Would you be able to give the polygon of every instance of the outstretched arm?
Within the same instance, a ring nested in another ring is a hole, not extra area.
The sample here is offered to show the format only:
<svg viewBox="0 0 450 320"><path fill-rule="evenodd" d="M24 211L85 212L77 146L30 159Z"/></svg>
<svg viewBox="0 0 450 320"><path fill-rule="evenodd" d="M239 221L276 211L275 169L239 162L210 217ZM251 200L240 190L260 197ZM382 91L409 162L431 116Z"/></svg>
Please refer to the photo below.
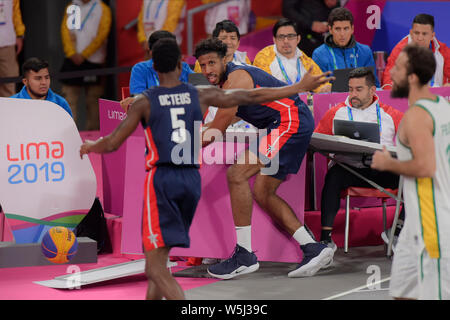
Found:
<svg viewBox="0 0 450 320"><path fill-rule="evenodd" d="M100 138L96 141L86 140L80 148L80 157L91 152L98 153L108 153L117 150L121 145L134 131L142 119L148 119L150 115L150 107L148 99L142 95L138 95L130 107L126 117L112 133L105 137Z"/></svg>
<svg viewBox="0 0 450 320"><path fill-rule="evenodd" d="M230 108L239 105L246 105L272 101L284 98L303 92L311 91L334 78L328 77L330 72L325 73L318 75L312 75L312 66L303 77L301 81L292 85L280 87L267 88L241 89L235 89L223 90L213 87L199 88L200 103L207 105L213 105L220 108ZM236 71L231 74L235 77L240 77L239 71Z"/></svg>

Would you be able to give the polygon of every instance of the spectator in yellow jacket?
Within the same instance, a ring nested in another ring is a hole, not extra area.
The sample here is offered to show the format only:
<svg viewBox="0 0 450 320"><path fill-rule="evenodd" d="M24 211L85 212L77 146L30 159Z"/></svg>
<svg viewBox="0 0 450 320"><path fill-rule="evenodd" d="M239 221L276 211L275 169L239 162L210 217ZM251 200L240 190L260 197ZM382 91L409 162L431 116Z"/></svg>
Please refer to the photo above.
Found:
<svg viewBox="0 0 450 320"><path fill-rule="evenodd" d="M146 52L148 49L148 40L151 34L156 30L166 30L176 35L178 44L181 44L182 37L180 36L184 26L182 19L185 15L186 9L186 0L143 0L142 6L138 18L138 41Z"/></svg>
<svg viewBox="0 0 450 320"><path fill-rule="evenodd" d="M257 53L254 60L253 65L262 69L282 81L291 84L300 81L303 75L308 71L311 66L314 67L312 71L314 75L322 73L320 67L309 57L297 47L302 37L297 32L296 24L292 21L283 17L273 26L273 37L274 45L267 46ZM331 84L326 83L314 90L314 92L331 92Z"/></svg>
<svg viewBox="0 0 450 320"><path fill-rule="evenodd" d="M22 20L20 5L20 0L15 0L2 1L3 6L2 7L3 12L0 16L0 77L15 77L19 76L19 66L17 60L17 56L21 51L23 47L23 40L25 32L25 27ZM15 94L15 83L6 83L4 84L0 84L0 97L8 97Z"/></svg>
<svg viewBox="0 0 450 320"><path fill-rule="evenodd" d="M79 8L81 25L71 25L72 18L68 20L67 9L61 27L61 32L64 52L66 57L61 71L79 71L102 68L106 62L107 48L107 40L111 26L111 9L104 3L100 0L72 0L70 5L74 5ZM68 102L72 111L74 120L77 121L77 116L78 98L83 90L85 89L87 114L86 120L86 130L99 130L99 119L98 100L102 95L104 91L105 79L101 77L93 75L78 78L62 79L62 93L64 97Z"/></svg>

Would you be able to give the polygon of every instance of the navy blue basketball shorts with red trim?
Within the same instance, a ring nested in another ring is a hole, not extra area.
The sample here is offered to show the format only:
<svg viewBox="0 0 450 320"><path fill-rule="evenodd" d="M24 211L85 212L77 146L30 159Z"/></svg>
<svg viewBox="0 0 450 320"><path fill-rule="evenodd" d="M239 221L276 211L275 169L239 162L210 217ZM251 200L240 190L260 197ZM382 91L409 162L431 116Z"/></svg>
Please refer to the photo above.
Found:
<svg viewBox="0 0 450 320"><path fill-rule="evenodd" d="M266 166L261 171L262 174L268 175L280 180L285 180L287 175L297 173L307 151L314 128L314 120L310 110L304 105L297 106L292 99L283 99L269 104L269 106L280 111L280 118L268 127L267 134L260 136L250 144L249 148L254 154L257 150L259 160Z"/></svg>
<svg viewBox="0 0 450 320"><path fill-rule="evenodd" d="M147 174L144 191L144 203L142 233L144 250L149 251L157 248L166 247L177 247L188 248L190 244L189 231L200 196L201 192L201 180L198 168L192 167L160 166L150 168Z"/></svg>

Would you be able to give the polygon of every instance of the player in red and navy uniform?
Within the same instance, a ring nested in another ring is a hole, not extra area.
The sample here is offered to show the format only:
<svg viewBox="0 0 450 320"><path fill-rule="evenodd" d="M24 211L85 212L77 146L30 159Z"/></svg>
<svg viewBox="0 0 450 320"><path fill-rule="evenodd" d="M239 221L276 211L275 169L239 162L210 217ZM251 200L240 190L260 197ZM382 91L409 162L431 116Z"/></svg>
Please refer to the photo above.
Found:
<svg viewBox="0 0 450 320"><path fill-rule="evenodd" d="M221 108L232 107L238 104L246 104L284 98L297 92L316 87L329 80L323 76L313 76L307 73L303 82L290 86L279 88L262 88L251 90L243 90L225 91L215 87L196 88L189 84L181 83L179 77L182 69L180 48L173 39L160 39L153 47L154 66L160 80L160 86L145 91L133 99L125 120L109 135L96 141L86 140L80 149L80 157L91 152L102 153L115 151L135 129L141 122L145 130L147 144L146 167L148 173L145 184L145 200L143 214L143 242L146 260L146 272L148 279L147 299L184 299L184 294L180 286L170 273L166 266L170 249L174 247L189 247L189 230L201 191L201 183L198 168L199 151L201 147L200 134L202 115L209 105L214 105Z"/></svg>
<svg viewBox="0 0 450 320"><path fill-rule="evenodd" d="M316 242L299 220L290 206L275 193L288 174L297 174L308 147L314 127L314 122L311 112L298 96L298 92L286 98L279 100L269 100L263 103L240 104L228 110L220 109L206 131L204 137L209 129L217 129L224 132L236 115L260 129L267 129L267 134L256 141L257 147L251 144L238 161L228 169L227 175L233 216L236 229L237 244L231 258L208 268L208 273L216 278L227 279L258 270L259 266L256 255L251 250L251 220L253 199L286 231L299 243L304 256L298 267L289 273L288 277L297 277L312 276L320 269L330 264L333 257L333 251L325 245ZM220 86L225 89L268 87L281 87L287 85L260 69L252 66L225 64L226 45L216 39L206 39L196 46L195 54L203 73L211 84ZM248 180L256 175L253 193L250 188ZM203 139L204 145L211 142Z"/></svg>

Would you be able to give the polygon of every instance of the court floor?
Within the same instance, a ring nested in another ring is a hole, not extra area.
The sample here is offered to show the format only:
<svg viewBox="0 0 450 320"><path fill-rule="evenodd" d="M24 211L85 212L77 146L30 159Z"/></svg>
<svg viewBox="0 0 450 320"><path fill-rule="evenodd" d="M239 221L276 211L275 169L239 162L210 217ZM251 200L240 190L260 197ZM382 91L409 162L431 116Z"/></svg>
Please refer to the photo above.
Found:
<svg viewBox="0 0 450 320"><path fill-rule="evenodd" d="M288 279L287 274L296 267L296 263L260 262L260 269L254 273L240 276L230 280L219 280L210 277L206 271L207 265L188 267L184 261L178 261L176 266L171 267L171 271L184 291L187 299L192 301L233 300L274 300L283 301L306 300L392 300L388 293L391 262L385 255L385 246L351 247L347 254L340 248L336 251L333 263L329 268L320 271L313 277ZM143 300L146 294L147 280L143 271L126 276L101 282L88 284L84 275L80 275L81 286L75 290L50 288L37 283L65 276L71 278L69 273L99 269L109 273L110 268L125 263L140 263L138 259L132 262L128 259L106 255L100 255L96 263L73 265L55 265L9 268L0 268L0 300ZM71 270L75 266L81 269L76 271Z"/></svg>
<svg viewBox="0 0 450 320"><path fill-rule="evenodd" d="M303 300L392 300L388 292L391 264L391 260L385 256L385 246L381 246L361 247L352 247L346 254L341 247L336 251L333 264L328 268L320 271L314 277L304 278L288 278L287 274L297 265L290 263L260 262L260 269L256 272L229 280L222 280L207 285L194 288L186 291L186 298L192 300ZM205 264L173 273L177 277L208 277Z"/></svg>

